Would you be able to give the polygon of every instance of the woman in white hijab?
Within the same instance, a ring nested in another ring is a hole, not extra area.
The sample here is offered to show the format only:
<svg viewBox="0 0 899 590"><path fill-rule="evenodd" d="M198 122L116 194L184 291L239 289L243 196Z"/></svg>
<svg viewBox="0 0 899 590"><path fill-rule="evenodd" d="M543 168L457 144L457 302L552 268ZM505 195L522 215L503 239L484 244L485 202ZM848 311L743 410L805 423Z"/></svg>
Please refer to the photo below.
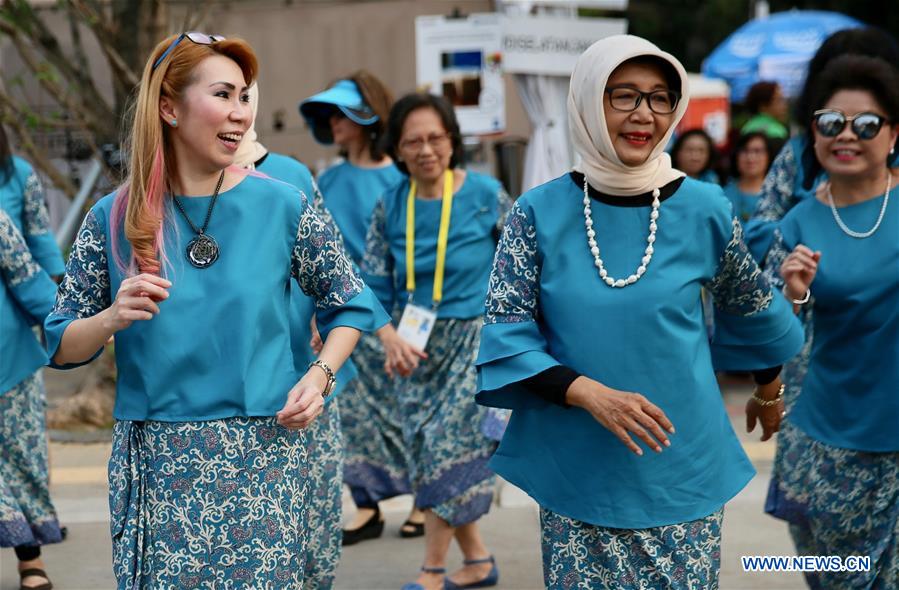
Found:
<svg viewBox="0 0 899 590"><path fill-rule="evenodd" d="M687 105L689 93L685 71L677 60L644 39L620 35L597 42L581 56L573 74L568 104L570 129L581 161L574 171L523 194L510 214L494 262L479 355L479 403L516 410L490 466L500 475L523 489L540 503L545 584L551 588L717 588L723 505L746 485L755 473L729 423L712 368L756 370L758 387L746 408L750 432L760 419L765 441L777 430L781 416L779 366L802 346L801 329L783 297L773 292L742 243L740 226L719 186L694 181L672 167L664 148ZM727 340L708 344L699 293L704 286L714 297Z"/></svg>

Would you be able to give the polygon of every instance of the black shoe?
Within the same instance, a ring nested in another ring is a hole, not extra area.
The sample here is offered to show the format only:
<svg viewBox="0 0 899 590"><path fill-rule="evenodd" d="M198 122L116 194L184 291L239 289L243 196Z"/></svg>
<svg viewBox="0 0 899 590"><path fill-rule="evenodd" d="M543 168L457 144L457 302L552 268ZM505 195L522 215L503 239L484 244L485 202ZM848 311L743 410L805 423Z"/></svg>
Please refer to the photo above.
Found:
<svg viewBox="0 0 899 590"><path fill-rule="evenodd" d="M412 538L424 536L424 523L415 523L407 519L399 529L400 538Z"/></svg>
<svg viewBox="0 0 899 590"><path fill-rule="evenodd" d="M343 538L342 542L343 546L353 545L364 540L373 539L380 537L383 531L384 523L379 510L376 510L374 514L360 527L355 529L343 529Z"/></svg>

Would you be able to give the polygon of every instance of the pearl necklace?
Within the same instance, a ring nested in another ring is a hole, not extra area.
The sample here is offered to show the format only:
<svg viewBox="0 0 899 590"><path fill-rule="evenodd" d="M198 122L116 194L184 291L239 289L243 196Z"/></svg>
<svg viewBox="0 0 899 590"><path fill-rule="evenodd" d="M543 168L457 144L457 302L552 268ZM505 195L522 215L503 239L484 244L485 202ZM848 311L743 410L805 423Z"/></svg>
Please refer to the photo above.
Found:
<svg viewBox="0 0 899 590"><path fill-rule="evenodd" d="M889 200L889 195L891 188L892 173L888 172L887 184L883 199L883 203L878 217L873 227L868 232L857 232L850 229L842 220L835 205L831 190L831 184L827 181L826 188L826 195L828 199L829 205L836 223L843 232L851 237L862 239L869 237L875 233L880 226L885 214Z"/></svg>
<svg viewBox="0 0 899 590"><path fill-rule="evenodd" d="M635 272L625 279L615 279L609 275L604 266L596 240L593 228L592 213L588 188L588 183L585 174L584 187L584 196L583 200L585 223L588 244L600 277L609 287L620 288L636 283L645 273L654 253L653 243L656 241L657 221L659 217L660 199L660 192L658 188L653 190L653 196L652 209L650 215L649 234L647 238L647 246L640 265Z"/></svg>

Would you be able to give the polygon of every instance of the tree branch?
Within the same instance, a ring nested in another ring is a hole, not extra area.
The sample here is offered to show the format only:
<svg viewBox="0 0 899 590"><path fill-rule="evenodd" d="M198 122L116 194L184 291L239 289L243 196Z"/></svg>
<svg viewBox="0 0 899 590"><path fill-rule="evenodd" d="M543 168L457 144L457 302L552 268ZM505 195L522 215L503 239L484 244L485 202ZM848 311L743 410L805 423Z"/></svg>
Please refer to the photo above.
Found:
<svg viewBox="0 0 899 590"><path fill-rule="evenodd" d="M59 171L36 145L30 130L23 123L23 118L14 109L10 100L4 100L9 97L0 96L0 122L7 124L17 135L21 149L26 153L31 163L45 174L55 186L64 192L69 199L73 199L78 189L63 175Z"/></svg>
<svg viewBox="0 0 899 590"><path fill-rule="evenodd" d="M115 48L115 34L103 16L82 0L70 0L71 4L78 12L94 33L113 71L114 76L118 78L123 84L133 87L139 83L140 79L137 73L129 66L121 55Z"/></svg>

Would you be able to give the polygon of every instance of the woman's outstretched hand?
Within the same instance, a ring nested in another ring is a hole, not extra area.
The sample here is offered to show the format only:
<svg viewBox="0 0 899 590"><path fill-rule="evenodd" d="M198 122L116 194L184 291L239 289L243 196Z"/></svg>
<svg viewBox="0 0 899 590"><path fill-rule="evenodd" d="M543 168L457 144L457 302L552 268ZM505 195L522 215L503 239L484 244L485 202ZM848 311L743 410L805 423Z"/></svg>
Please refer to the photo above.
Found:
<svg viewBox="0 0 899 590"><path fill-rule="evenodd" d="M386 358L384 367L387 374L391 377L397 374L403 377L408 377L418 367L420 360L427 359L428 354L413 346L401 338L391 324L387 324L376 332L385 350Z"/></svg>
<svg viewBox="0 0 899 590"><path fill-rule="evenodd" d="M324 403L323 392L328 383L324 371L314 366L304 376L289 392L284 407L276 415L277 423L289 429L302 429L308 427L324 410Z"/></svg>
<svg viewBox="0 0 899 590"><path fill-rule="evenodd" d="M782 399L778 399L778 394L781 386L781 381L779 377L770 384L757 386L753 396L746 403L747 432L752 432L755 428L757 422L761 425L762 431L761 441L767 441L777 432L784 414L784 404ZM766 400L778 400L776 404L764 406L759 404L755 398Z"/></svg>
<svg viewBox="0 0 899 590"><path fill-rule="evenodd" d="M673 434L675 430L671 422L660 408L653 404L644 396L638 393L626 392L609 388L594 380L580 375L570 386L566 395L566 402L571 405L585 409L603 426L611 432L626 446L637 455L642 455L643 451L631 436L634 435L655 451L662 452L662 446L671 446L666 432Z"/></svg>
<svg viewBox="0 0 899 590"><path fill-rule="evenodd" d="M169 297L168 289L172 286L171 282L161 277L146 272L136 276L125 279L121 284L112 305L106 310L103 325L109 332L113 334L130 326L133 321L150 320L161 311L158 304Z"/></svg>

